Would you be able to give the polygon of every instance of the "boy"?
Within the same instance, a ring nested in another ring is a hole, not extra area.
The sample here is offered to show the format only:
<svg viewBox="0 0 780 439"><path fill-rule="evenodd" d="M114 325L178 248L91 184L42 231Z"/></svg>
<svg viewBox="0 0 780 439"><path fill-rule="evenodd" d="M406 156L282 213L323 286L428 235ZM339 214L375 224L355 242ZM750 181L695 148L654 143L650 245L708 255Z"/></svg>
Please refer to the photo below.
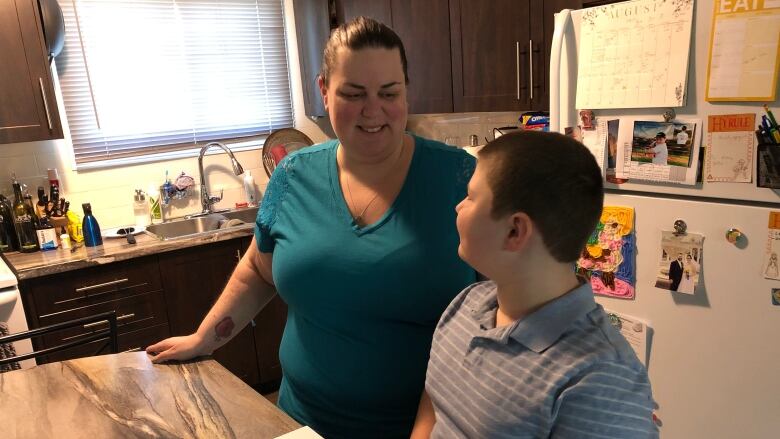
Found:
<svg viewBox="0 0 780 439"><path fill-rule="evenodd" d="M658 437L652 419L653 402L647 372L623 337L612 327L603 309L595 303L590 284L579 282L572 267L599 219L603 200L602 176L592 154L577 141L558 134L522 130L498 138L481 149L476 170L469 184L467 197L457 207L457 226L460 237L459 256L491 280L471 285L455 298L441 317L434 334L425 387L412 438L495 438L499 437L558 438L637 438Z"/></svg>
<svg viewBox="0 0 780 439"><path fill-rule="evenodd" d="M666 134L662 132L658 132L655 137L653 143L649 148L653 155L652 164L667 165L668 153L668 146L666 142Z"/></svg>

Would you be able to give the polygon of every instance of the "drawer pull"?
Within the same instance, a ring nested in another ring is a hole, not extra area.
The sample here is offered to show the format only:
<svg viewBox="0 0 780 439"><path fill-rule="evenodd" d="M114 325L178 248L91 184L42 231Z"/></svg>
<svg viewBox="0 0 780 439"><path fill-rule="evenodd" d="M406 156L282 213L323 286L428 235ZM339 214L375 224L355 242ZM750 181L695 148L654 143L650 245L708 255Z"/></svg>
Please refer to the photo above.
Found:
<svg viewBox="0 0 780 439"><path fill-rule="evenodd" d="M519 41L516 41L516 83L517 99L519 102L520 98L520 46Z"/></svg>
<svg viewBox="0 0 780 439"><path fill-rule="evenodd" d="M129 278L125 278L98 284L77 288L75 291L78 293L80 293L96 289L103 287L121 284L127 282L128 282Z"/></svg>
<svg viewBox="0 0 780 439"><path fill-rule="evenodd" d="M94 327L103 325L107 323L107 321L98 321L100 322L96 322L85 324L84 323L83 328L86 329ZM116 318L117 322L130 318L131 318L135 316L134 312L129 314L125 314Z"/></svg>
<svg viewBox="0 0 780 439"><path fill-rule="evenodd" d="M132 348L121 352L136 352L141 350L141 347L136 347Z"/></svg>

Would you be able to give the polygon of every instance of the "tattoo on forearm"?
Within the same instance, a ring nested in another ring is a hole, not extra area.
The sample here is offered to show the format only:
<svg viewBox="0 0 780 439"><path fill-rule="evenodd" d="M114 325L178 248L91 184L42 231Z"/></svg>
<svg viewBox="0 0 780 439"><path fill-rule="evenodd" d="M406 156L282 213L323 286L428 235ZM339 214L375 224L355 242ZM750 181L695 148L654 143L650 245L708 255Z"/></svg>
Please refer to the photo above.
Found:
<svg viewBox="0 0 780 439"><path fill-rule="evenodd" d="M215 341L219 341L225 338L230 337L235 326L234 322L230 316L227 316L220 321L215 327Z"/></svg>

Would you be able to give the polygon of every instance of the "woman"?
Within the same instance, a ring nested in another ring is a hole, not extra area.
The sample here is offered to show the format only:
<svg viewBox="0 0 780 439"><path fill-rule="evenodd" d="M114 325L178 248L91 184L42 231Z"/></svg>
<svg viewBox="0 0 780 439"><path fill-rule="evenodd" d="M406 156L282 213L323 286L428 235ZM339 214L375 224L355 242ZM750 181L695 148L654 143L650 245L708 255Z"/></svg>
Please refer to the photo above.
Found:
<svg viewBox="0 0 780 439"><path fill-rule="evenodd" d="M458 258L454 208L466 194L466 186L475 166L474 159L463 151L404 133L407 120L406 61L402 42L391 29L373 20L361 17L334 30L326 47L319 85L337 139L297 151L284 159L271 178L257 219L256 240L240 263L221 296L195 334L169 339L148 348L155 362L187 358L212 352L240 330L273 295L273 284L290 309L279 355L284 373L278 405L299 422L309 425L325 437L409 437L423 387L433 329L445 307L463 288L475 280L475 272Z"/></svg>
<svg viewBox="0 0 780 439"><path fill-rule="evenodd" d="M686 256L686 259L683 270L682 278L678 290L680 292L691 294L695 294L695 287L698 282L699 268L699 264L693 260L692 256L689 252Z"/></svg>

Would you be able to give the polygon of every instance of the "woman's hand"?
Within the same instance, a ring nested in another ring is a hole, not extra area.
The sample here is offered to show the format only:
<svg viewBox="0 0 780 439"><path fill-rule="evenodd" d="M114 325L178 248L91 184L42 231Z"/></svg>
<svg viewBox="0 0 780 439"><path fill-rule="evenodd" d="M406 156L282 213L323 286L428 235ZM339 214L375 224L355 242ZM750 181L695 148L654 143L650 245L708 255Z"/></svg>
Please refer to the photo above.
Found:
<svg viewBox="0 0 780 439"><path fill-rule="evenodd" d="M171 360L188 360L195 357L211 354L204 345L203 340L196 332L187 336L171 337L146 348L146 352L151 356L152 363L159 363Z"/></svg>

